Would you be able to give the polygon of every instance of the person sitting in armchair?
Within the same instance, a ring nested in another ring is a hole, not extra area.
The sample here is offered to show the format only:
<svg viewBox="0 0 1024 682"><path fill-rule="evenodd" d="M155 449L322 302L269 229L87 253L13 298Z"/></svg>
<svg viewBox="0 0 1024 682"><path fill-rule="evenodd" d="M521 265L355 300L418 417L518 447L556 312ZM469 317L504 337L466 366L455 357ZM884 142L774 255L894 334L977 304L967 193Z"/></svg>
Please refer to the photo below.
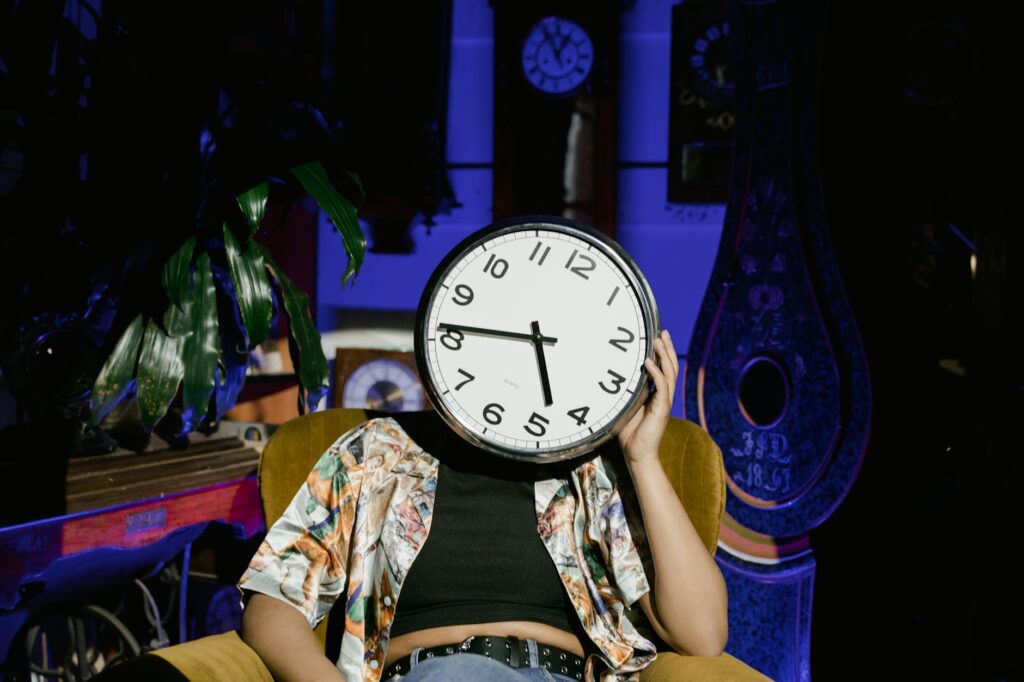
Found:
<svg viewBox="0 0 1024 682"><path fill-rule="evenodd" d="M720 570L702 542L659 463L658 450L668 421L679 365L671 339L665 331L654 343L655 359L644 363L657 390L609 445L566 464L537 465L496 458L476 449L428 413L371 419L343 436L322 456L282 516L274 523L239 583L245 604L241 635L278 680L496 680L609 680L629 678L655 660L656 646L639 632L629 617L637 602L657 637L680 654L719 656L727 640L727 590ZM310 629L333 609L343 611L343 630L328 658ZM628 518L629 503L634 503L642 518ZM615 474L623 462L629 481Z"/></svg>

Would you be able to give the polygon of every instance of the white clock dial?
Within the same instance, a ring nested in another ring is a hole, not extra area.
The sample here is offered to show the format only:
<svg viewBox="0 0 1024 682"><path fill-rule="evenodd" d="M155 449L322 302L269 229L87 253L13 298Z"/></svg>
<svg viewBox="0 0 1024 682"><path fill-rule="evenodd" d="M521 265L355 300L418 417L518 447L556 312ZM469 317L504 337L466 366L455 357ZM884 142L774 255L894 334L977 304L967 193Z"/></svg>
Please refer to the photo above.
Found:
<svg viewBox="0 0 1024 682"><path fill-rule="evenodd" d="M435 275L421 303L417 326L420 370L436 407L466 438L503 455L540 460L561 459L589 449L609 437L646 396L648 384L644 361L651 353L653 336L658 330L657 312L647 284L626 254L597 233L546 219L508 225L475 235L455 249Z"/></svg>

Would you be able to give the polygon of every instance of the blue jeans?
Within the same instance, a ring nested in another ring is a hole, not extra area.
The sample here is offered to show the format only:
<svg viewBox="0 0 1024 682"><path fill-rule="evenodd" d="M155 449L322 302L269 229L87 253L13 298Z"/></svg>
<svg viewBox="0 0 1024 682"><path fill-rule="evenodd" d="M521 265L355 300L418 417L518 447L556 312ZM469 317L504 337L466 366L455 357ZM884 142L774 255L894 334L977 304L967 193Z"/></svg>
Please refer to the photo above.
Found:
<svg viewBox="0 0 1024 682"><path fill-rule="evenodd" d="M541 667L536 659L535 649L531 647L531 667L513 668L481 655L469 653L464 653L426 659L418 661L418 651L414 651L410 660L412 668L407 674L390 678L396 681L407 682L523 682L527 680L538 682L577 682L576 678L552 672Z"/></svg>

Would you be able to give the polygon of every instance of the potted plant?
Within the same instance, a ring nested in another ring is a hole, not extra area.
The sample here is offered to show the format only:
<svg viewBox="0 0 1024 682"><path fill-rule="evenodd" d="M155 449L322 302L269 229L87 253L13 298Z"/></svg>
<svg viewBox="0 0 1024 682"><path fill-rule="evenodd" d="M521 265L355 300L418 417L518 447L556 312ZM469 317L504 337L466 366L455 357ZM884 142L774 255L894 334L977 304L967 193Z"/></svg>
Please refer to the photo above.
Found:
<svg viewBox="0 0 1024 682"><path fill-rule="evenodd" d="M63 1L13 4L0 24L0 150L7 161L0 176L0 220L10 228L3 237L5 294L0 315L0 352L5 378L38 437L68 432L52 449L103 450L106 444L85 438L117 404L135 395L142 425L173 440L220 416L233 405L246 378L250 350L266 338L275 314L286 316L300 390L300 410L315 408L327 388L328 370L306 297L260 242L258 234L269 206L309 195L339 230L348 264L343 283L351 281L362 263L366 245L356 214L362 191L358 178L340 168L335 126L317 107L319 80L311 72L300 39L279 16L298 11L286 3L260 16L245 13L244 4L156 6L105 2L102 17L83 3L77 24L68 19Z"/></svg>

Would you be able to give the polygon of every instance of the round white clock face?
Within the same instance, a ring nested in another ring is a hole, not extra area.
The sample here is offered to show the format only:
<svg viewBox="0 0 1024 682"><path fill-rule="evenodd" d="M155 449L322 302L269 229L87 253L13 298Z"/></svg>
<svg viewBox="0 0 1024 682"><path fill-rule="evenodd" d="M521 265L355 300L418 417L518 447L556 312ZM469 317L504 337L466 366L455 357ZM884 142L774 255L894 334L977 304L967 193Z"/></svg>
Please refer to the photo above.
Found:
<svg viewBox="0 0 1024 682"><path fill-rule="evenodd" d="M594 51L592 42L586 31L577 23L561 17L547 17L533 27L524 42L521 54L521 67L526 78L535 88L547 94L558 95L568 94L580 86L589 75L594 63Z"/></svg>
<svg viewBox="0 0 1024 682"><path fill-rule="evenodd" d="M432 403L453 428L465 438L497 454L536 461L559 461L590 450L614 434L647 397L649 382L643 362L652 355L653 341L660 327L656 306L646 280L623 250L601 234L552 218L530 218L481 230L456 247L434 273L418 308L416 349L420 373Z"/></svg>
<svg viewBox="0 0 1024 682"><path fill-rule="evenodd" d="M422 410L424 406L422 389L418 378L408 367L397 361L385 359L376 359L363 364L353 371L343 389L343 407L376 409L390 412Z"/></svg>

